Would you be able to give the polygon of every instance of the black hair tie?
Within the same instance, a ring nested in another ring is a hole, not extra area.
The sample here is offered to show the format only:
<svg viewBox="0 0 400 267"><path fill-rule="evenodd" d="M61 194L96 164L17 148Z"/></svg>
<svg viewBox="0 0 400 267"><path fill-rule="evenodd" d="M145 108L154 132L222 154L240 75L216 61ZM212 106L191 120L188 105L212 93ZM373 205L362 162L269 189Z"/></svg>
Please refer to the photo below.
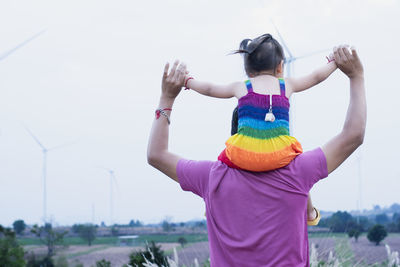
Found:
<svg viewBox="0 0 400 267"><path fill-rule="evenodd" d="M272 40L272 36L269 34L265 34L256 38L249 43L245 50L250 54L254 52L263 42L270 41Z"/></svg>

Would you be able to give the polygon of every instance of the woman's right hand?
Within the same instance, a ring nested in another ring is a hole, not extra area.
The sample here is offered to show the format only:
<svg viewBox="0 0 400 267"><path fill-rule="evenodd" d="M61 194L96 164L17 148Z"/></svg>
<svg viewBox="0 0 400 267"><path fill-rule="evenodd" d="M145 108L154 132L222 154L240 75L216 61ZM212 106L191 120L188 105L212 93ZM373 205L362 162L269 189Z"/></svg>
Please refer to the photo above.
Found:
<svg viewBox="0 0 400 267"><path fill-rule="evenodd" d="M335 61L339 69L350 78L350 79L359 77L363 78L364 73L363 66L354 47L349 48L349 46L345 45L341 45L343 46L335 47L334 50L334 55Z"/></svg>
<svg viewBox="0 0 400 267"><path fill-rule="evenodd" d="M168 74L169 68L169 63L165 64L164 71L162 79L162 97L170 99L175 99L180 92L183 86L186 73L186 66L184 63L180 63L177 59L173 65L169 73Z"/></svg>

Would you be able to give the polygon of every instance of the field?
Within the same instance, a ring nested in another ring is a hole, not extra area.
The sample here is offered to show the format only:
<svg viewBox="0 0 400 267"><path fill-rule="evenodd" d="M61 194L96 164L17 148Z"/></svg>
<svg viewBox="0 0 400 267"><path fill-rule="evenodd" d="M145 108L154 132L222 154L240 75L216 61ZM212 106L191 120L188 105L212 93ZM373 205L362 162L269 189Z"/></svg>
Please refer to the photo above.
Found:
<svg viewBox="0 0 400 267"><path fill-rule="evenodd" d="M67 238L66 243L68 246L60 250L57 255L63 256L71 263L78 261L87 266L94 266L96 261L105 259L111 262L113 266L121 266L129 261L129 253L142 249L145 241L153 240L161 245L166 254L172 256L173 248L177 249L179 261L179 265L192 266L195 258L201 263L206 261L209 256L209 252L207 236L203 234L191 235L154 235L140 236L133 246L120 246L116 237L104 237L96 239L93 245L89 247L83 243L81 239L77 238ZM310 234L309 238L310 244L314 243L317 248L319 260L327 260L330 252L343 263L343 266L371 266L376 263L381 263L388 259L384 244L388 244L393 251L400 251L400 234L391 234L383 241L381 245L376 246L368 241L365 235L360 236L358 242L353 239L350 240L345 234L339 234L326 233L322 234ZM26 250L30 251L39 252L44 251L44 247L39 245L36 240L28 239L21 239L20 242L24 245ZM182 248L177 242L177 239L182 236L188 240L188 244Z"/></svg>

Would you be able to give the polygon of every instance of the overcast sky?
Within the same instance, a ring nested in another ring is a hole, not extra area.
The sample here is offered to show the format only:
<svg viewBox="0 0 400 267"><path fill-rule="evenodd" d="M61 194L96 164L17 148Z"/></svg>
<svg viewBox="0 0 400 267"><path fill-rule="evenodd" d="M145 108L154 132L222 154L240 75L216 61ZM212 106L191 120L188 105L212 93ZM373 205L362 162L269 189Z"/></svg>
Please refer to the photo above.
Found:
<svg viewBox="0 0 400 267"><path fill-rule="evenodd" d="M68 224L83 222L128 223L132 218L147 222L158 222L168 216L174 221L204 218L204 204L199 197L182 191L179 185L150 167L146 161L147 140L160 93L160 82L164 64L177 58L186 62L194 77L219 83L227 83L245 79L241 57L226 55L237 47L242 39L255 37L264 33L276 34L270 19L275 22L293 54L299 56L344 43L356 45L365 67L368 108L367 134L363 146L338 169L312 189L313 203L322 210L353 210L359 207L370 208L375 204L385 206L400 201L398 158L400 121L397 108L399 96L398 76L399 62L400 0L326 1L307 0L297 1L173 1L130 1L126 0L104 1L73 0L63 1L40 0L36 1L2 0L0 6L0 54L45 28L45 33L0 62L0 224L7 225L20 218L31 224L42 222L42 151L21 124L26 125L47 148L68 143L74 143L48 153L48 214L56 224ZM170 149L186 158L215 160L229 137L231 112L237 101L206 98L192 91L184 91L177 99L172 116ZM325 82L306 92L296 95L293 102L295 129L293 133L307 150L322 145L339 132L343 124L349 97L348 79L338 70ZM304 75L326 62L324 53L296 61L294 76ZM113 185L114 213L110 219L110 180L107 172L100 167L114 169L117 183ZM361 205L359 201L360 172L362 183Z"/></svg>

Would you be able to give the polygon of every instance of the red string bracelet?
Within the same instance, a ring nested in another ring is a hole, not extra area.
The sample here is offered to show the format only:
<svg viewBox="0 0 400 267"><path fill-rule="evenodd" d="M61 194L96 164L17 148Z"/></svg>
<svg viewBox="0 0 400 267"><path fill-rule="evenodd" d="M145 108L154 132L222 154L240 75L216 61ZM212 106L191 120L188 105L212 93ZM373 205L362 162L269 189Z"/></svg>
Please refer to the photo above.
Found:
<svg viewBox="0 0 400 267"><path fill-rule="evenodd" d="M185 90L189 90L191 88L187 87L187 85L188 81L195 78L191 77L188 77L186 80L184 85L185 89Z"/></svg>
<svg viewBox="0 0 400 267"><path fill-rule="evenodd" d="M334 58L330 59L327 55L326 58L328 62L329 63L333 61L335 61L335 59Z"/></svg>
<svg viewBox="0 0 400 267"><path fill-rule="evenodd" d="M155 111L156 119L158 120L162 114L165 118L166 117L168 124L170 124L170 119L168 115L165 111L172 111L172 108L166 108L162 109L158 109Z"/></svg>

